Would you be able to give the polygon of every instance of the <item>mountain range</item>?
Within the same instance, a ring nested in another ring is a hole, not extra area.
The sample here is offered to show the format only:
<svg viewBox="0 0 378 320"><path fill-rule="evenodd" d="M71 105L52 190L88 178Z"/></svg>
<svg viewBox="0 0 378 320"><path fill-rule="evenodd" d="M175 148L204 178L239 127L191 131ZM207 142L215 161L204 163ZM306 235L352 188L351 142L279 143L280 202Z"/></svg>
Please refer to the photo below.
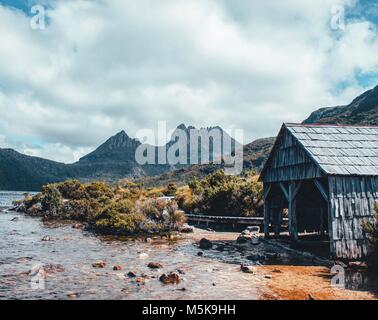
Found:
<svg viewBox="0 0 378 320"><path fill-rule="evenodd" d="M139 180L150 186L163 184L168 181L184 183L196 177L202 177L219 168L219 165L184 165L152 164L139 165L135 159L135 152L141 144L139 140L129 137L125 131L121 131L107 140L95 150L81 158L78 162L71 164L65 164L36 157L28 156L11 149L0 149L0 190L26 190L31 191L40 190L41 186L48 183L74 178L84 181L96 180L115 181L126 178ZM323 108L312 113L303 123L310 124L318 123L322 124L349 124L378 125L378 86L364 93L352 101L349 105ZM243 164L245 169L254 169L258 171L262 168L268 156L274 142L275 138L263 138L243 146L244 158ZM191 130L208 132L214 129L218 129L223 137L227 133L219 127L197 129L191 126L187 127L183 124L176 128L182 130L188 135ZM164 151L179 141L174 132L172 139L164 146L145 146L151 148L157 156L160 148ZM219 158L210 142L210 161ZM191 149L189 138L186 145L187 151ZM229 137L234 147L239 143ZM200 145L198 146L198 154L201 159Z"/></svg>

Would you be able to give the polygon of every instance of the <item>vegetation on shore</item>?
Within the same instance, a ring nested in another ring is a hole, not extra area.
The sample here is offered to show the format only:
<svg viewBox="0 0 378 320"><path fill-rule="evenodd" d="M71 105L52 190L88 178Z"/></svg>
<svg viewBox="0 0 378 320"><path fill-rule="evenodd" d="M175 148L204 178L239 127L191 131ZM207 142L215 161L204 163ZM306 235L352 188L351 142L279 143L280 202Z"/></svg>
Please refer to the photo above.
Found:
<svg viewBox="0 0 378 320"><path fill-rule="evenodd" d="M145 190L141 186L131 182L126 182L122 185L113 186L103 182L96 182L84 184L76 180L69 180L64 182L44 186L42 192L32 197L28 197L19 204L18 210L23 211L30 216L40 216L50 218L67 219L87 223L89 229L102 234L129 235L148 233L153 234L159 234L179 230L185 222L184 212L179 211L175 201L168 202L158 198L165 191L160 189Z"/></svg>
<svg viewBox="0 0 378 320"><path fill-rule="evenodd" d="M258 181L258 177L254 171L250 171L240 176L227 175L223 170L219 170L200 180L195 179L186 187L180 188L176 193L176 198L180 208L189 213L199 213L207 215L228 216L262 216L263 212L263 185Z"/></svg>

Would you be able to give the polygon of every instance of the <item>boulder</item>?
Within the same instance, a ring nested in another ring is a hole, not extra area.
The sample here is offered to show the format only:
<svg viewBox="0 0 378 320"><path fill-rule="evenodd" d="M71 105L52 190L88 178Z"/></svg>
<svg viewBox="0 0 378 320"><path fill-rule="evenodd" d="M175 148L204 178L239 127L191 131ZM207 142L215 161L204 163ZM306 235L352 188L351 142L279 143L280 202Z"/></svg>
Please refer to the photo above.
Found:
<svg viewBox="0 0 378 320"><path fill-rule="evenodd" d="M212 249L213 245L211 241L205 238L201 239L199 243L199 247L204 250L207 250Z"/></svg>
<svg viewBox="0 0 378 320"><path fill-rule="evenodd" d="M161 269L162 267L162 265L160 263L156 262L150 262L148 265L149 268L152 269Z"/></svg>
<svg viewBox="0 0 378 320"><path fill-rule="evenodd" d="M165 274L161 275L159 279L162 283L167 284L179 284L180 282L180 278L178 274L176 273L171 273L167 275Z"/></svg>

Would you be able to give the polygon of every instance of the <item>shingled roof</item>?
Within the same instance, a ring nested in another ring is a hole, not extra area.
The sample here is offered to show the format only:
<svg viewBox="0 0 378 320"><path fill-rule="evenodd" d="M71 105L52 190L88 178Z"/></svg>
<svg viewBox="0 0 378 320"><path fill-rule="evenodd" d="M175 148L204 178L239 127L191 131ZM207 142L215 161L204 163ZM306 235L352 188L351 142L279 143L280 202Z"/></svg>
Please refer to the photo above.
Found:
<svg viewBox="0 0 378 320"><path fill-rule="evenodd" d="M329 125L312 125L294 124L286 123L284 125L293 135L305 149L309 155L321 168L326 174L335 175L378 175L378 127L371 126L351 126Z"/></svg>

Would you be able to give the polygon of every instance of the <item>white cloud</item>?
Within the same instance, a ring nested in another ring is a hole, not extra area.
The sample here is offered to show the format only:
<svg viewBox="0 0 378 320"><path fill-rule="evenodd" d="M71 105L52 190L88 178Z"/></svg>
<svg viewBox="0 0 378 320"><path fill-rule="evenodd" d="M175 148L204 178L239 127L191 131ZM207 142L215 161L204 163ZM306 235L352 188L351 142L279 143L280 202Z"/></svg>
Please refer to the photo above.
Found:
<svg viewBox="0 0 378 320"><path fill-rule="evenodd" d="M378 72L378 42L376 26L362 20L348 22L345 31L335 31L330 28L331 10L335 0L309 1L297 0L277 1L223 0L168 0L164 1L144 0L106 0L100 1L70 0L55 1L52 9L48 9L49 25L45 31L35 31L29 27L29 18L22 13L0 5L0 113L0 134L15 142L11 146L30 154L68 162L76 160L79 156L94 148L110 136L123 129L131 135L143 127L155 127L158 120L167 120L171 127L183 122L199 126L219 125L226 128L244 128L247 142L255 138L275 134L283 121L301 121L317 107L346 103L366 89L357 83L356 74ZM343 0L337 2L353 8L357 1ZM337 90L340 83L348 83L342 90ZM20 148L27 139L28 148Z"/></svg>

